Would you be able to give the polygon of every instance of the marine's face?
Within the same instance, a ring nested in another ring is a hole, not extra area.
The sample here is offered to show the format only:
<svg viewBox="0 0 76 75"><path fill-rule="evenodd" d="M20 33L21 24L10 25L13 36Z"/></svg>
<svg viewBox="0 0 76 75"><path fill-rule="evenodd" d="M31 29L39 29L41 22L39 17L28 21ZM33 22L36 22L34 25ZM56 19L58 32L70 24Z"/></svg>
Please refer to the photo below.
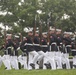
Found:
<svg viewBox="0 0 76 75"><path fill-rule="evenodd" d="M12 38L11 34L10 36L7 36L7 39L11 39Z"/></svg>
<svg viewBox="0 0 76 75"><path fill-rule="evenodd" d="M70 35L69 34L65 34L64 37L70 37Z"/></svg>
<svg viewBox="0 0 76 75"><path fill-rule="evenodd" d="M35 33L35 36L39 36L39 34L37 33Z"/></svg>
<svg viewBox="0 0 76 75"><path fill-rule="evenodd" d="M61 34L61 31L57 31L56 34Z"/></svg>
<svg viewBox="0 0 76 75"><path fill-rule="evenodd" d="M50 32L49 30L49 34L55 33L55 30L51 30Z"/></svg>
<svg viewBox="0 0 76 75"><path fill-rule="evenodd" d="M42 37L47 38L47 35L45 34L42 35L44 36Z"/></svg>
<svg viewBox="0 0 76 75"><path fill-rule="evenodd" d="M28 35L31 36L34 34L31 32L29 32Z"/></svg>

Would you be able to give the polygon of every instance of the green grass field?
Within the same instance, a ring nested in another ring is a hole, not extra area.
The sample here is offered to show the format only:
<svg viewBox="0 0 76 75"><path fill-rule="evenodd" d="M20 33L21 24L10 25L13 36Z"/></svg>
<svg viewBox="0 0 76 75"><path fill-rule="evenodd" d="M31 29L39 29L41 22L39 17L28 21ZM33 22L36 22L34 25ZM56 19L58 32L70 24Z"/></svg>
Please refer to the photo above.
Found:
<svg viewBox="0 0 76 75"><path fill-rule="evenodd" d="M65 70L49 70L51 69L47 70L29 70L31 71L20 69L22 70L5 70L3 65L0 69L0 75L76 75L76 69L67 70L63 69Z"/></svg>

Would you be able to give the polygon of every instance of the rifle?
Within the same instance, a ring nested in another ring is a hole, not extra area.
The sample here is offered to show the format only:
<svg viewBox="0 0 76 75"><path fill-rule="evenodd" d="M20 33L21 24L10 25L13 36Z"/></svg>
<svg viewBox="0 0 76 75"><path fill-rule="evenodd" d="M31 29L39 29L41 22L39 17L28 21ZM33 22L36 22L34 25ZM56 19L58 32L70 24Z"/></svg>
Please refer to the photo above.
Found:
<svg viewBox="0 0 76 75"><path fill-rule="evenodd" d="M47 36L47 43L49 46L50 38L50 33L49 35L50 27L50 23L52 20L52 13L51 11L48 15L49 18L47 20L47 26L48 30L47 33L48 31Z"/></svg>
<svg viewBox="0 0 76 75"><path fill-rule="evenodd" d="M35 22L33 29L33 40L35 35L36 29L36 15L35 17L34 24Z"/></svg>
<svg viewBox="0 0 76 75"><path fill-rule="evenodd" d="M5 44L4 44L6 47L6 26L5 24L4 35L4 40Z"/></svg>
<svg viewBox="0 0 76 75"><path fill-rule="evenodd" d="M20 37L21 35L20 39L21 43L23 41L23 37L21 32Z"/></svg>
<svg viewBox="0 0 76 75"><path fill-rule="evenodd" d="M50 19L47 20L47 26L48 30L47 33L48 31L47 36L47 42L49 45L50 40L49 36L50 38L49 30L50 32L50 24L49 26Z"/></svg>
<svg viewBox="0 0 76 75"><path fill-rule="evenodd" d="M38 22L40 23L39 27L39 31L40 41L40 45L42 45L42 41L41 43L42 37L42 21Z"/></svg>

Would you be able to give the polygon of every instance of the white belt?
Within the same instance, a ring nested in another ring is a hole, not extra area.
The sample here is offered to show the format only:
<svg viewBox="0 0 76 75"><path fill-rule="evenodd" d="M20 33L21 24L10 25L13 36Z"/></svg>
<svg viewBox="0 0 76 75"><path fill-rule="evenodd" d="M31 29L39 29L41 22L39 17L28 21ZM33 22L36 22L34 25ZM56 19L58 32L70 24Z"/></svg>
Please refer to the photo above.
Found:
<svg viewBox="0 0 76 75"><path fill-rule="evenodd" d="M38 44L32 44L35 46L41 46Z"/></svg>
<svg viewBox="0 0 76 75"><path fill-rule="evenodd" d="M41 45L41 47L49 47L46 45Z"/></svg>
<svg viewBox="0 0 76 75"><path fill-rule="evenodd" d="M55 44L56 46L56 43L54 41L51 45Z"/></svg>
<svg viewBox="0 0 76 75"><path fill-rule="evenodd" d="M74 48L73 50L70 51L76 51Z"/></svg>
<svg viewBox="0 0 76 75"><path fill-rule="evenodd" d="M59 43L62 44L64 43Z"/></svg>
<svg viewBox="0 0 76 75"><path fill-rule="evenodd" d="M71 47L71 45L67 45L66 47Z"/></svg>
<svg viewBox="0 0 76 75"><path fill-rule="evenodd" d="M20 47L18 47L17 50L20 50Z"/></svg>
<svg viewBox="0 0 76 75"><path fill-rule="evenodd" d="M29 45L32 46L33 44L28 43L25 45Z"/></svg>
<svg viewBox="0 0 76 75"><path fill-rule="evenodd" d="M12 47L8 47L7 49L8 49Z"/></svg>
<svg viewBox="0 0 76 75"><path fill-rule="evenodd" d="M26 46L28 44L26 43L23 45Z"/></svg>

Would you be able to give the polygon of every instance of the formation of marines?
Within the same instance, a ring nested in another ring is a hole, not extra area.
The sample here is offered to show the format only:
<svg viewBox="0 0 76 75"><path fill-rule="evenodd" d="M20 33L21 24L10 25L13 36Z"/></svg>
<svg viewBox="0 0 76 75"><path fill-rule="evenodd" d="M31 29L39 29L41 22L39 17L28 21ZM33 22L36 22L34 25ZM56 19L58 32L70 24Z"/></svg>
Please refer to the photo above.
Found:
<svg viewBox="0 0 76 75"><path fill-rule="evenodd" d="M4 55L2 56L0 56L0 65L1 65L3 61L3 63L6 69L9 70L13 68L16 69L20 69L22 67L25 69L31 70L32 69L38 69L40 68L40 64L41 64L43 69L51 68L53 70L59 69L63 69L63 65L65 64L66 65L66 69L71 69L69 58L69 54L72 54L73 58L73 65L72 65L74 69L76 66L76 32L75 35L73 35L69 32L64 32L63 34L61 29L59 29L51 28L50 26L49 31L50 32L43 32L41 36L38 30L34 32L36 33L34 34L33 35L33 30L31 30L31 29L27 31L27 36L22 38L24 39L21 41L19 36L17 35L15 35L14 41L12 38L13 35L11 34L7 34L5 46L4 44L1 48L2 49L4 49ZM22 51L22 55L19 55L18 52L20 50Z"/></svg>

